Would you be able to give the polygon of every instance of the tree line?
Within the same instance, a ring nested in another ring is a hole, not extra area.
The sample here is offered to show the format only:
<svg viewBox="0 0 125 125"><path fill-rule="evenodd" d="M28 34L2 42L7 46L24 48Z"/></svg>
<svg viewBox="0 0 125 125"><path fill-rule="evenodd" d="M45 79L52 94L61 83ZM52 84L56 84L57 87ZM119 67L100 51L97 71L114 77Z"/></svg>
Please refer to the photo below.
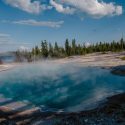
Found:
<svg viewBox="0 0 125 125"><path fill-rule="evenodd" d="M16 61L21 62L25 61L32 62L35 58L35 60L39 60L41 58L60 58L72 56L83 55L91 53L99 52L104 53L109 51L114 52L124 51L125 49L125 42L123 38L121 38L118 42L114 41L110 42L111 43L105 42L100 42L93 44L88 45L88 47L85 43L81 44L77 44L79 43L74 39L71 41L70 42L67 38L65 41L64 45L61 46L60 47L56 41L53 45L45 40L43 41L41 41L41 45L39 46L35 46L30 52L28 51L22 51L24 52L16 51L15 53L16 57Z"/></svg>
<svg viewBox="0 0 125 125"><path fill-rule="evenodd" d="M54 57L59 58L63 57L79 55L83 55L96 52L100 52L104 53L109 51L113 52L124 51L125 49L125 42L122 37L121 40L117 42L114 41L110 43L106 42L101 42L94 44L92 44L87 46L83 43L84 44L77 44L76 40L74 38L71 42L67 39L66 38L65 45L63 46L59 46L56 41L54 45L53 45L50 43L49 43L45 40L41 42L41 46L40 47L36 46L32 49L32 53L31 51L32 56L39 57L37 58L42 57L46 58L49 57Z"/></svg>

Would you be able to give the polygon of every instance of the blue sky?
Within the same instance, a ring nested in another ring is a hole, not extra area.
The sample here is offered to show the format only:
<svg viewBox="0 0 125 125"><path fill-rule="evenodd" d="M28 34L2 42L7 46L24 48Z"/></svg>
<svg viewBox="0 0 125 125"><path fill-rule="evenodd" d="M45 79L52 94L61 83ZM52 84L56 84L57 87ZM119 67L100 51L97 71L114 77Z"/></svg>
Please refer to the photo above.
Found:
<svg viewBox="0 0 125 125"><path fill-rule="evenodd" d="M125 35L125 15L124 11L125 5L125 0L102 0L104 1L98 0L54 0L56 1L50 0L0 0L0 51L12 50L20 48L29 48L39 44L41 40L46 40L52 43L56 41L62 45L66 38L72 39L74 38L81 43L86 42L92 42L107 41L109 42L113 40L119 40L124 33Z"/></svg>

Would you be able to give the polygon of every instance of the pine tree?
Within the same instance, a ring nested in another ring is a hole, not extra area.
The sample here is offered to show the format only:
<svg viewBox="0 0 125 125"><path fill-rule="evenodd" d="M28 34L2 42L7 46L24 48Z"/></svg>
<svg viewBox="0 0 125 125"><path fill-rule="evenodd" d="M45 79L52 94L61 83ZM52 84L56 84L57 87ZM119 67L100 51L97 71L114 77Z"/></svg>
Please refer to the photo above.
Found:
<svg viewBox="0 0 125 125"><path fill-rule="evenodd" d="M48 44L46 40L43 42L42 40L41 44L41 48L42 56L44 57L48 57L48 53L49 55L48 50Z"/></svg>
<svg viewBox="0 0 125 125"><path fill-rule="evenodd" d="M124 41L122 37L120 41L121 46L121 50L125 49L124 48Z"/></svg>
<svg viewBox="0 0 125 125"><path fill-rule="evenodd" d="M37 57L40 53L40 51L37 45L35 48L35 54Z"/></svg>
<svg viewBox="0 0 125 125"><path fill-rule="evenodd" d="M72 41L72 46L71 50L72 50L71 54L74 55L76 55L76 40L74 38Z"/></svg>
<svg viewBox="0 0 125 125"><path fill-rule="evenodd" d="M49 56L52 57L54 56L54 52L53 47L50 42L49 44Z"/></svg>
<svg viewBox="0 0 125 125"><path fill-rule="evenodd" d="M57 57L59 56L59 48L57 42L55 42L54 51L54 56Z"/></svg>
<svg viewBox="0 0 125 125"><path fill-rule="evenodd" d="M65 52L67 56L70 56L70 52L71 48L70 48L68 39L66 39L65 46Z"/></svg>

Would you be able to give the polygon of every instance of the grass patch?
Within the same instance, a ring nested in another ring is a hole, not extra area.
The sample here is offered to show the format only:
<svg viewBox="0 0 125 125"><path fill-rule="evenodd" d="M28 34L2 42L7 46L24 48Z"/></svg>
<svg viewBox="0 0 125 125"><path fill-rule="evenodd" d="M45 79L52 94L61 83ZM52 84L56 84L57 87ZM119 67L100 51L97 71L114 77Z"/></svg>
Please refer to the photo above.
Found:
<svg viewBox="0 0 125 125"><path fill-rule="evenodd" d="M122 59L120 60L125 60L125 56L120 58Z"/></svg>

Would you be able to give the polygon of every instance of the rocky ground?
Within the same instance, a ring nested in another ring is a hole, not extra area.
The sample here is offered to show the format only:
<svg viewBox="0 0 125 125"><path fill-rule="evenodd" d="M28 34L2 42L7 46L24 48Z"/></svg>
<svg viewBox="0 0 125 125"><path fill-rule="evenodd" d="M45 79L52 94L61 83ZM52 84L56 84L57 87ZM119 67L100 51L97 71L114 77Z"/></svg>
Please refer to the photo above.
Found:
<svg viewBox="0 0 125 125"><path fill-rule="evenodd" d="M50 112L46 113L41 112L38 108L34 108L29 110L14 112L10 112L12 111L5 109L7 108L0 108L0 125L125 125L125 93L123 93L121 94L115 95L111 97L107 98L107 99L106 103L102 104L96 108L92 110L84 111L76 113L54 113Z"/></svg>
<svg viewBox="0 0 125 125"><path fill-rule="evenodd" d="M125 125L125 93L121 94L119 94L111 97L107 99L107 101L102 107L102 105L98 107L95 109L87 111L85 111L78 113L74 113L74 114L72 113L68 115L61 116L58 118L57 119L57 123L56 121L55 125Z"/></svg>
<svg viewBox="0 0 125 125"><path fill-rule="evenodd" d="M94 67L92 66L109 67L113 67L123 65L125 65L125 60L120 59L125 56L125 52L121 52L117 53L108 52L104 54L100 53L97 53L89 54L82 56L74 56L66 58L55 60L55 63L72 63L72 64L74 63L81 66L89 66L90 68L90 66Z"/></svg>
<svg viewBox="0 0 125 125"><path fill-rule="evenodd" d="M111 73L113 73L115 75L125 76L125 65L123 66L117 66L113 68L112 67Z"/></svg>

